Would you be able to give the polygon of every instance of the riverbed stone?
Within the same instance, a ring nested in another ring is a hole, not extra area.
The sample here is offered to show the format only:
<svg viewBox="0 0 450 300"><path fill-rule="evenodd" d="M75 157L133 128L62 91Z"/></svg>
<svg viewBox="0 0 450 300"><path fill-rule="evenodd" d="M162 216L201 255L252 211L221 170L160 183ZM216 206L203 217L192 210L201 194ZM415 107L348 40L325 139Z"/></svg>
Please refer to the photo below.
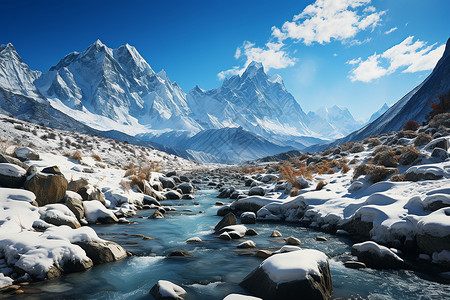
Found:
<svg viewBox="0 0 450 300"><path fill-rule="evenodd" d="M181 287L169 281L164 280L160 280L151 288L150 293L156 300L182 300L187 294L187 292Z"/></svg>
<svg viewBox="0 0 450 300"><path fill-rule="evenodd" d="M296 245L301 245L301 241L297 238L291 236L285 239L287 245L293 245L298 246Z"/></svg>
<svg viewBox="0 0 450 300"><path fill-rule="evenodd" d="M215 227L214 229L216 233L217 232L221 230L221 229L227 226L234 225L238 225L236 217L234 214L235 213L229 212L231 213L226 214L222 219Z"/></svg>
<svg viewBox="0 0 450 300"><path fill-rule="evenodd" d="M127 256L126 252L121 246L114 242L110 241L103 240L101 241L77 242L73 243L78 245L85 251L87 256L91 259L95 266L96 265L101 264L109 262L121 260Z"/></svg>
<svg viewBox="0 0 450 300"><path fill-rule="evenodd" d="M248 241L245 241L241 243L236 247L238 248L245 249L249 248L253 248L256 247L256 243L250 240L246 240Z"/></svg>
<svg viewBox="0 0 450 300"><path fill-rule="evenodd" d="M26 170L23 168L15 164L7 163L0 163L0 185L1 187L12 188L18 188L23 186L25 182L26 178Z"/></svg>
<svg viewBox="0 0 450 300"><path fill-rule="evenodd" d="M41 206L48 204L60 202L64 197L67 189L68 183L64 175L60 174L52 174L36 173L35 175L27 178L24 185L24 189L31 191L36 195L36 200L40 207Z"/></svg>
<svg viewBox="0 0 450 300"><path fill-rule="evenodd" d="M255 224L256 222L256 214L253 212L245 212L240 215L240 220L242 224Z"/></svg>
<svg viewBox="0 0 450 300"><path fill-rule="evenodd" d="M282 237L282 235L278 230L274 230L271 234L270 237Z"/></svg>

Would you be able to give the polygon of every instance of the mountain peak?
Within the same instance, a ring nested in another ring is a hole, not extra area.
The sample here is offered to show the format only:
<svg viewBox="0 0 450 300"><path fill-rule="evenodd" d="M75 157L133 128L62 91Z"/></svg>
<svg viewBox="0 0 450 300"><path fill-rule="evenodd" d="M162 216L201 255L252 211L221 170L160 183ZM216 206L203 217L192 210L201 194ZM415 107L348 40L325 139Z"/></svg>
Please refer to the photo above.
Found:
<svg viewBox="0 0 450 300"><path fill-rule="evenodd" d="M247 67L241 77L244 78L252 78L260 74L266 75L264 71L264 68L261 62L252 61Z"/></svg>

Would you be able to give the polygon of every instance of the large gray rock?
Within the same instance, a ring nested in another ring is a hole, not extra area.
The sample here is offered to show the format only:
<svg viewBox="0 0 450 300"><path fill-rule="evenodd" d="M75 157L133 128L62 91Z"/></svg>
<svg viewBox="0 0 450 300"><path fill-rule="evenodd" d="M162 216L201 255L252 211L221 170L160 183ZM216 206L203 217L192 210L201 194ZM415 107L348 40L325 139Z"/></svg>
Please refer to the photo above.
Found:
<svg viewBox="0 0 450 300"><path fill-rule="evenodd" d="M65 225L70 227L74 229L81 227L81 226L76 217L73 213L68 207L64 205L59 203L49 204L44 206L40 208L41 219L50 224L57 226L61 226Z"/></svg>
<svg viewBox="0 0 450 300"><path fill-rule="evenodd" d="M446 152L448 151L441 148L437 147L433 149L431 156L439 159L443 161L450 157L450 153Z"/></svg>
<svg viewBox="0 0 450 300"><path fill-rule="evenodd" d="M19 166L15 164L7 163L0 163L0 186L8 188L18 188L23 186L25 182L26 178L26 170Z"/></svg>
<svg viewBox="0 0 450 300"><path fill-rule="evenodd" d="M449 142L447 138L446 137L442 137L431 141L423 148L429 150L430 150L438 147L447 151L449 147Z"/></svg>
<svg viewBox="0 0 450 300"><path fill-rule="evenodd" d="M28 165L27 165L18 159L11 156L5 155L7 154L1 154L0 152L0 163L9 163L17 165L27 170L28 169Z"/></svg>
<svg viewBox="0 0 450 300"><path fill-rule="evenodd" d="M182 193L185 194L189 194L193 193L194 189L195 188L191 185L193 184L187 183L183 183L179 185L178 184L177 189L181 189Z"/></svg>
<svg viewBox="0 0 450 300"><path fill-rule="evenodd" d="M84 178L82 178L75 180L71 180L68 184L67 190L75 192L79 192L77 191L84 187L85 187L90 184L89 183L88 180Z"/></svg>
<svg viewBox="0 0 450 300"><path fill-rule="evenodd" d="M227 226L234 225L238 225L236 217L231 211L230 213L226 214L218 224L214 227L215 232L218 232L223 228Z"/></svg>
<svg viewBox="0 0 450 300"><path fill-rule="evenodd" d="M166 188L170 188L171 189L175 187L175 182L173 178L160 176L159 179L159 180L162 184L164 189Z"/></svg>
<svg viewBox="0 0 450 300"><path fill-rule="evenodd" d="M240 220L242 224L255 224L256 222L256 214L253 212L245 212L240 215Z"/></svg>
<svg viewBox="0 0 450 300"><path fill-rule="evenodd" d="M69 208L79 221L85 217L83 202L82 196L77 193L72 191L66 191L66 195L63 199L63 203Z"/></svg>
<svg viewBox="0 0 450 300"><path fill-rule="evenodd" d="M254 187L253 187L249 190L248 195L251 196L264 196L265 194L265 192L263 188L261 187L256 186Z"/></svg>
<svg viewBox="0 0 450 300"><path fill-rule="evenodd" d="M240 285L253 294L266 300L291 299L304 299L313 300L317 299L324 300L330 298L333 290L331 276L326 255L319 251L310 249L305 249L285 253L275 254L264 260L262 264L244 278ZM311 266L314 266L312 270Z"/></svg>
<svg viewBox="0 0 450 300"><path fill-rule="evenodd" d="M68 183L64 175L60 174L51 174L37 173L32 176L28 177L24 185L25 189L33 192L36 196L36 200L40 206L53 203L57 203L61 201L64 197L66 192Z"/></svg>
<svg viewBox="0 0 450 300"><path fill-rule="evenodd" d="M435 252L439 252L450 249L450 207L443 207L431 213L427 216L423 217L417 224L417 229L416 240L418 248L424 252L431 255Z"/></svg>
<svg viewBox="0 0 450 300"><path fill-rule="evenodd" d="M105 197L102 191L97 187L90 185L86 185L78 190L77 193L82 196L83 201L87 201L96 200L100 201L104 206L105 204Z"/></svg>
<svg viewBox="0 0 450 300"><path fill-rule="evenodd" d="M170 200L177 200L182 199L182 195L178 192L174 190L170 190L172 191L169 191L165 193L165 197Z"/></svg>
<svg viewBox="0 0 450 300"><path fill-rule="evenodd" d="M74 243L81 247L85 251L87 256L91 259L95 266L96 265L101 264L109 262L121 260L127 256L126 252L121 246L116 243L109 241L101 240L103 241L78 242Z"/></svg>

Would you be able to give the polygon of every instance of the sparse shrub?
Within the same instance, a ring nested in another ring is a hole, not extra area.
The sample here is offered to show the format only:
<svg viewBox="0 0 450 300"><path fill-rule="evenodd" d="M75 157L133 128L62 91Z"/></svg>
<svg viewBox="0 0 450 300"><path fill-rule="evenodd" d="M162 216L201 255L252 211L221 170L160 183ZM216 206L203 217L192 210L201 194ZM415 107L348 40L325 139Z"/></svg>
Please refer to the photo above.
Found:
<svg viewBox="0 0 450 300"><path fill-rule="evenodd" d="M429 101L432 109L430 113L428 114L427 119L431 119L435 117L434 116L445 113L449 113L450 111L450 89L446 94L442 94L436 97L440 101L437 103L432 102L434 101Z"/></svg>
<svg viewBox="0 0 450 300"><path fill-rule="evenodd" d="M386 145L381 145L383 146L379 146L376 148L375 149L372 154L374 156L378 154L379 153L392 150L392 148L391 147Z"/></svg>
<svg viewBox="0 0 450 300"><path fill-rule="evenodd" d="M418 157L420 153L420 151L416 148L414 146L408 145L402 149L401 154L399 159L399 163L402 165L409 165L413 163Z"/></svg>
<svg viewBox="0 0 450 300"><path fill-rule="evenodd" d="M412 120L410 120L406 122L403 127L403 131L415 131L420 127L420 123L416 121Z"/></svg>
<svg viewBox="0 0 450 300"><path fill-rule="evenodd" d="M423 132L418 134L414 141L414 145L417 146L422 146L427 144L434 139L429 135Z"/></svg>
<svg viewBox="0 0 450 300"><path fill-rule="evenodd" d="M137 173L136 169L132 168L133 169L127 169L125 172L124 177L127 177L132 175L136 175Z"/></svg>
<svg viewBox="0 0 450 300"><path fill-rule="evenodd" d="M323 189L323 187L327 185L327 182L323 181L319 181L316 186L315 190L318 191Z"/></svg>
<svg viewBox="0 0 450 300"><path fill-rule="evenodd" d="M349 142L347 143L346 143L340 146L341 147L341 151L348 151L353 147L354 143L355 142Z"/></svg>
<svg viewBox="0 0 450 300"><path fill-rule="evenodd" d="M355 158L353 159L348 163L351 165L355 164L359 161Z"/></svg>
<svg viewBox="0 0 450 300"><path fill-rule="evenodd" d="M102 160L100 156L96 154L91 154L91 157L98 162L102 162Z"/></svg>
<svg viewBox="0 0 450 300"><path fill-rule="evenodd" d="M285 163L279 168L280 174L284 177L282 178L286 180L292 184L293 188L299 188L299 189L303 188L303 187L298 180L297 177L300 177L305 178L311 180L312 178L312 172L306 168L294 169L292 167L289 163Z"/></svg>
<svg viewBox="0 0 450 300"><path fill-rule="evenodd" d="M75 160L79 163L81 163L82 157L80 153L81 152L75 151L71 153L69 157L74 160Z"/></svg>
<svg viewBox="0 0 450 300"><path fill-rule="evenodd" d="M413 138L417 137L419 135L415 132L410 130L408 130L397 131L396 136L398 138L402 138L404 137L412 139Z"/></svg>
<svg viewBox="0 0 450 300"><path fill-rule="evenodd" d="M354 170L353 180L354 179L355 179L362 175L370 175L369 180L374 183L385 180L387 177L393 174L398 172L398 170L396 169L390 168L386 168L383 166L377 166L370 164L362 164L357 166Z"/></svg>
<svg viewBox="0 0 450 300"><path fill-rule="evenodd" d="M263 173L264 169L263 167L243 167L241 170L242 173L247 174L259 173Z"/></svg>
<svg viewBox="0 0 450 300"><path fill-rule="evenodd" d="M332 153L334 151L330 148L328 149L327 149L322 152L322 156L326 156Z"/></svg>
<svg viewBox="0 0 450 300"><path fill-rule="evenodd" d="M304 153L297 159L301 160L305 160L308 159L311 155L308 153Z"/></svg>
<svg viewBox="0 0 450 300"><path fill-rule="evenodd" d="M388 167L396 167L398 164L397 158L394 152L390 149L383 151L378 151L376 155L374 157L372 161L374 164L383 166Z"/></svg>
<svg viewBox="0 0 450 300"><path fill-rule="evenodd" d="M350 170L349 166L344 162L343 161L341 165L342 167L341 172L345 174Z"/></svg>
<svg viewBox="0 0 450 300"><path fill-rule="evenodd" d="M128 180L121 180L120 185L121 183L121 185L126 191L130 190L130 181Z"/></svg>
<svg viewBox="0 0 450 300"><path fill-rule="evenodd" d="M396 174L392 176L390 180L394 182L401 182L406 181L405 176L404 174Z"/></svg>
<svg viewBox="0 0 450 300"><path fill-rule="evenodd" d="M441 126L441 125L446 127L449 128L450 126L450 113L439 113L441 114L434 115L431 120L430 119L429 126L432 127L437 128Z"/></svg>
<svg viewBox="0 0 450 300"><path fill-rule="evenodd" d="M299 189L297 188L292 188L290 192L290 196L293 197L294 197L298 196L299 192Z"/></svg>
<svg viewBox="0 0 450 300"><path fill-rule="evenodd" d="M357 153L361 152L365 150L364 145L360 143L354 143L354 144L349 151L351 153Z"/></svg>
<svg viewBox="0 0 450 300"><path fill-rule="evenodd" d="M381 144L381 141L377 138L370 138L367 142L367 143L369 147L373 147L377 146Z"/></svg>

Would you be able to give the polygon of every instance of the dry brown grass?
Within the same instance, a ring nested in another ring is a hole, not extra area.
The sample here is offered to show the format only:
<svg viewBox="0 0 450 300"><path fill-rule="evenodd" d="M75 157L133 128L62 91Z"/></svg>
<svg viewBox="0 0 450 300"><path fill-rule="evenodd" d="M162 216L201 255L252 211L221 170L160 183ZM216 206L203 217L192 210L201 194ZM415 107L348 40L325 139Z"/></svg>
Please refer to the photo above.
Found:
<svg viewBox="0 0 450 300"><path fill-rule="evenodd" d="M354 143L355 142L349 142L347 143L346 143L340 146L341 147L341 151L348 151L353 147Z"/></svg>
<svg viewBox="0 0 450 300"><path fill-rule="evenodd" d="M68 155L70 159L77 161L79 163L81 163L82 159L81 153L77 151L75 151L73 152Z"/></svg>
<svg viewBox="0 0 450 300"><path fill-rule="evenodd" d="M372 160L373 163L377 165L388 167L394 167L398 166L398 158L395 154L391 149L387 149L383 151L378 151Z"/></svg>
<svg viewBox="0 0 450 300"><path fill-rule="evenodd" d="M377 138L370 138L367 142L367 143L369 147L373 147L377 146L381 144L381 141Z"/></svg>
<svg viewBox="0 0 450 300"><path fill-rule="evenodd" d="M411 145L409 145L407 146L402 148L401 153L399 157L399 160L400 164L405 165L409 165L413 163L418 157L420 153L419 149L418 149Z"/></svg>
<svg viewBox="0 0 450 300"><path fill-rule="evenodd" d="M131 169L127 169L125 172L124 177L126 177L130 176L135 175L137 174L137 170L134 168L129 168Z"/></svg>
<svg viewBox="0 0 450 300"><path fill-rule="evenodd" d="M404 137L412 139L413 138L417 137L418 135L417 133L411 130L401 130L396 133L396 137L398 138L402 138Z"/></svg>
<svg viewBox="0 0 450 300"><path fill-rule="evenodd" d="M240 172L246 174L262 173L264 172L264 168L262 167L244 167L240 169Z"/></svg>
<svg viewBox="0 0 450 300"><path fill-rule="evenodd" d="M311 180L313 175L311 171L305 168L295 169L288 163L284 163L279 169L280 173L283 177L283 179L284 179L291 183L294 188L303 188L297 179L297 177L300 177Z"/></svg>
<svg viewBox="0 0 450 300"><path fill-rule="evenodd" d="M327 185L327 182L323 181L319 181L316 186L315 190L318 191L323 189L323 187Z"/></svg>
<svg viewBox="0 0 450 300"><path fill-rule="evenodd" d="M98 162L102 162L102 160L100 156L96 154L91 154L91 157Z"/></svg>
<svg viewBox="0 0 450 300"><path fill-rule="evenodd" d="M292 188L290 192L290 196L293 197L294 197L298 196L299 192L299 189L297 188Z"/></svg>
<svg viewBox="0 0 450 300"><path fill-rule="evenodd" d="M345 174L350 170L350 167L344 162L343 161L342 166L341 172Z"/></svg>
<svg viewBox="0 0 450 300"><path fill-rule="evenodd" d="M401 182L406 181L405 176L404 174L396 174L392 176L390 180L390 181L397 182Z"/></svg>

